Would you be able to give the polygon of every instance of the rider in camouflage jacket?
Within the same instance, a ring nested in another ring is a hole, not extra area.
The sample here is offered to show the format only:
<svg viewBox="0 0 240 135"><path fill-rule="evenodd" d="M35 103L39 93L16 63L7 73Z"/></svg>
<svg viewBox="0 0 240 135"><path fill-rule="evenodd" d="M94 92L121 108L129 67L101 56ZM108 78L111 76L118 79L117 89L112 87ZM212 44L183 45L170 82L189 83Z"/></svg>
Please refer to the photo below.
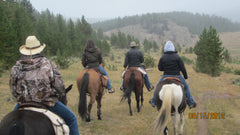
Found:
<svg viewBox="0 0 240 135"><path fill-rule="evenodd" d="M55 65L45 57L40 54L35 54L37 55L29 56L25 55L21 57L11 69L10 78L9 84L11 89L12 94L16 97L18 102L20 103L31 102L39 102L46 105L50 107L54 106L57 102L58 101L58 97L64 96L65 94L65 87L61 76L59 71Z"/></svg>

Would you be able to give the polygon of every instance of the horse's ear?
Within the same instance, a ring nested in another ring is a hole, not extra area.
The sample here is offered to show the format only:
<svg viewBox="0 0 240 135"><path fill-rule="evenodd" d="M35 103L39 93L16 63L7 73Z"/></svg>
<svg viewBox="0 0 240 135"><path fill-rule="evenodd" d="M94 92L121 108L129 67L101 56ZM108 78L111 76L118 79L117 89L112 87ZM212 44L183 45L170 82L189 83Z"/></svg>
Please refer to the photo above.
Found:
<svg viewBox="0 0 240 135"><path fill-rule="evenodd" d="M141 66L145 69L146 69L146 67L143 63Z"/></svg>
<svg viewBox="0 0 240 135"><path fill-rule="evenodd" d="M69 85L65 90L65 93L68 93L72 88L73 84Z"/></svg>

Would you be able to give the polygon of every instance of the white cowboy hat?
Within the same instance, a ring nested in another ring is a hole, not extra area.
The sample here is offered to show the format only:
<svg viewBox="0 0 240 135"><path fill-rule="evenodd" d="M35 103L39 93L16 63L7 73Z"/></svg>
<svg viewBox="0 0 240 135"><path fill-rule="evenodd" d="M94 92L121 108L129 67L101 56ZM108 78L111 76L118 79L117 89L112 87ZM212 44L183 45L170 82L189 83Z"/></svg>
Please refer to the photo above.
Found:
<svg viewBox="0 0 240 135"><path fill-rule="evenodd" d="M39 40L34 36L28 36L26 39L25 45L22 45L19 49L20 53L24 55L34 55L39 53L42 52L46 45L45 44L41 45Z"/></svg>
<svg viewBox="0 0 240 135"><path fill-rule="evenodd" d="M136 47L137 46L135 42L136 41L133 41L130 43L130 47Z"/></svg>

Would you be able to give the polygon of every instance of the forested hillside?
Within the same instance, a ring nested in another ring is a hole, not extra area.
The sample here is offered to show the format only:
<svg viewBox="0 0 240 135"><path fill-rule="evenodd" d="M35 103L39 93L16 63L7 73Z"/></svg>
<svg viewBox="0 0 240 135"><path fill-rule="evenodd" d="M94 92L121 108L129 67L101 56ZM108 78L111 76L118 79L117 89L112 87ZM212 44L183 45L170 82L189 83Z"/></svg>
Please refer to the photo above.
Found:
<svg viewBox="0 0 240 135"><path fill-rule="evenodd" d="M84 46L89 37L94 39L99 48L101 48L103 54L108 54L110 50L110 46L106 40L100 40L97 33L93 30L90 24L85 20L84 16L80 19L74 21L71 19L66 19L60 14L54 15L48 10L44 11L40 13L34 9L31 3L27 0L7 0L3 1L1 0L0 3L0 56L0 73L5 69L9 69L15 62L18 58L20 54L18 50L20 46L25 44L25 40L27 36L31 35L35 35L40 40L41 44L45 43L47 46L43 53L47 56L55 56L58 54L61 58L74 56L75 57L80 57Z"/></svg>
<svg viewBox="0 0 240 135"><path fill-rule="evenodd" d="M146 14L139 16L137 16L139 15L120 18L118 18L106 21L96 23L92 24L93 28L97 29L101 28L104 31L108 31L114 29L123 27L131 25L135 25L140 24L143 28L148 30L149 33L154 33L162 35L169 29L169 23L167 22L171 21L175 23L180 26L187 27L189 31L193 34L200 34L204 28L209 28L207 27L212 26L218 30L218 32L231 32L240 31L240 23L234 23L227 19L221 17L215 16L211 16L203 14L195 14L187 12L170 12L168 13L158 13Z"/></svg>

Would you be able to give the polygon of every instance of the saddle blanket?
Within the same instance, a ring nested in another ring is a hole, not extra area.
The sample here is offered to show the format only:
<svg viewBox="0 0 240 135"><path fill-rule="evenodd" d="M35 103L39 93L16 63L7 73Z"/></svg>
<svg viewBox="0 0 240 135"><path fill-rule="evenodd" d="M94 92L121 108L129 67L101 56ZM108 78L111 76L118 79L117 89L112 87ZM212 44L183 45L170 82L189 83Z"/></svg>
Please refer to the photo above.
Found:
<svg viewBox="0 0 240 135"><path fill-rule="evenodd" d="M144 77L147 73L146 72L146 71L139 67L135 69L139 71L143 74ZM127 69L123 71L121 77L124 78L125 73L127 70Z"/></svg>
<svg viewBox="0 0 240 135"><path fill-rule="evenodd" d="M56 135L69 135L70 130L69 129L69 128L65 122L61 117L54 113L46 109L31 107L26 107L22 109L25 110L29 110L41 113L48 117L51 121L54 128L55 132Z"/></svg>

